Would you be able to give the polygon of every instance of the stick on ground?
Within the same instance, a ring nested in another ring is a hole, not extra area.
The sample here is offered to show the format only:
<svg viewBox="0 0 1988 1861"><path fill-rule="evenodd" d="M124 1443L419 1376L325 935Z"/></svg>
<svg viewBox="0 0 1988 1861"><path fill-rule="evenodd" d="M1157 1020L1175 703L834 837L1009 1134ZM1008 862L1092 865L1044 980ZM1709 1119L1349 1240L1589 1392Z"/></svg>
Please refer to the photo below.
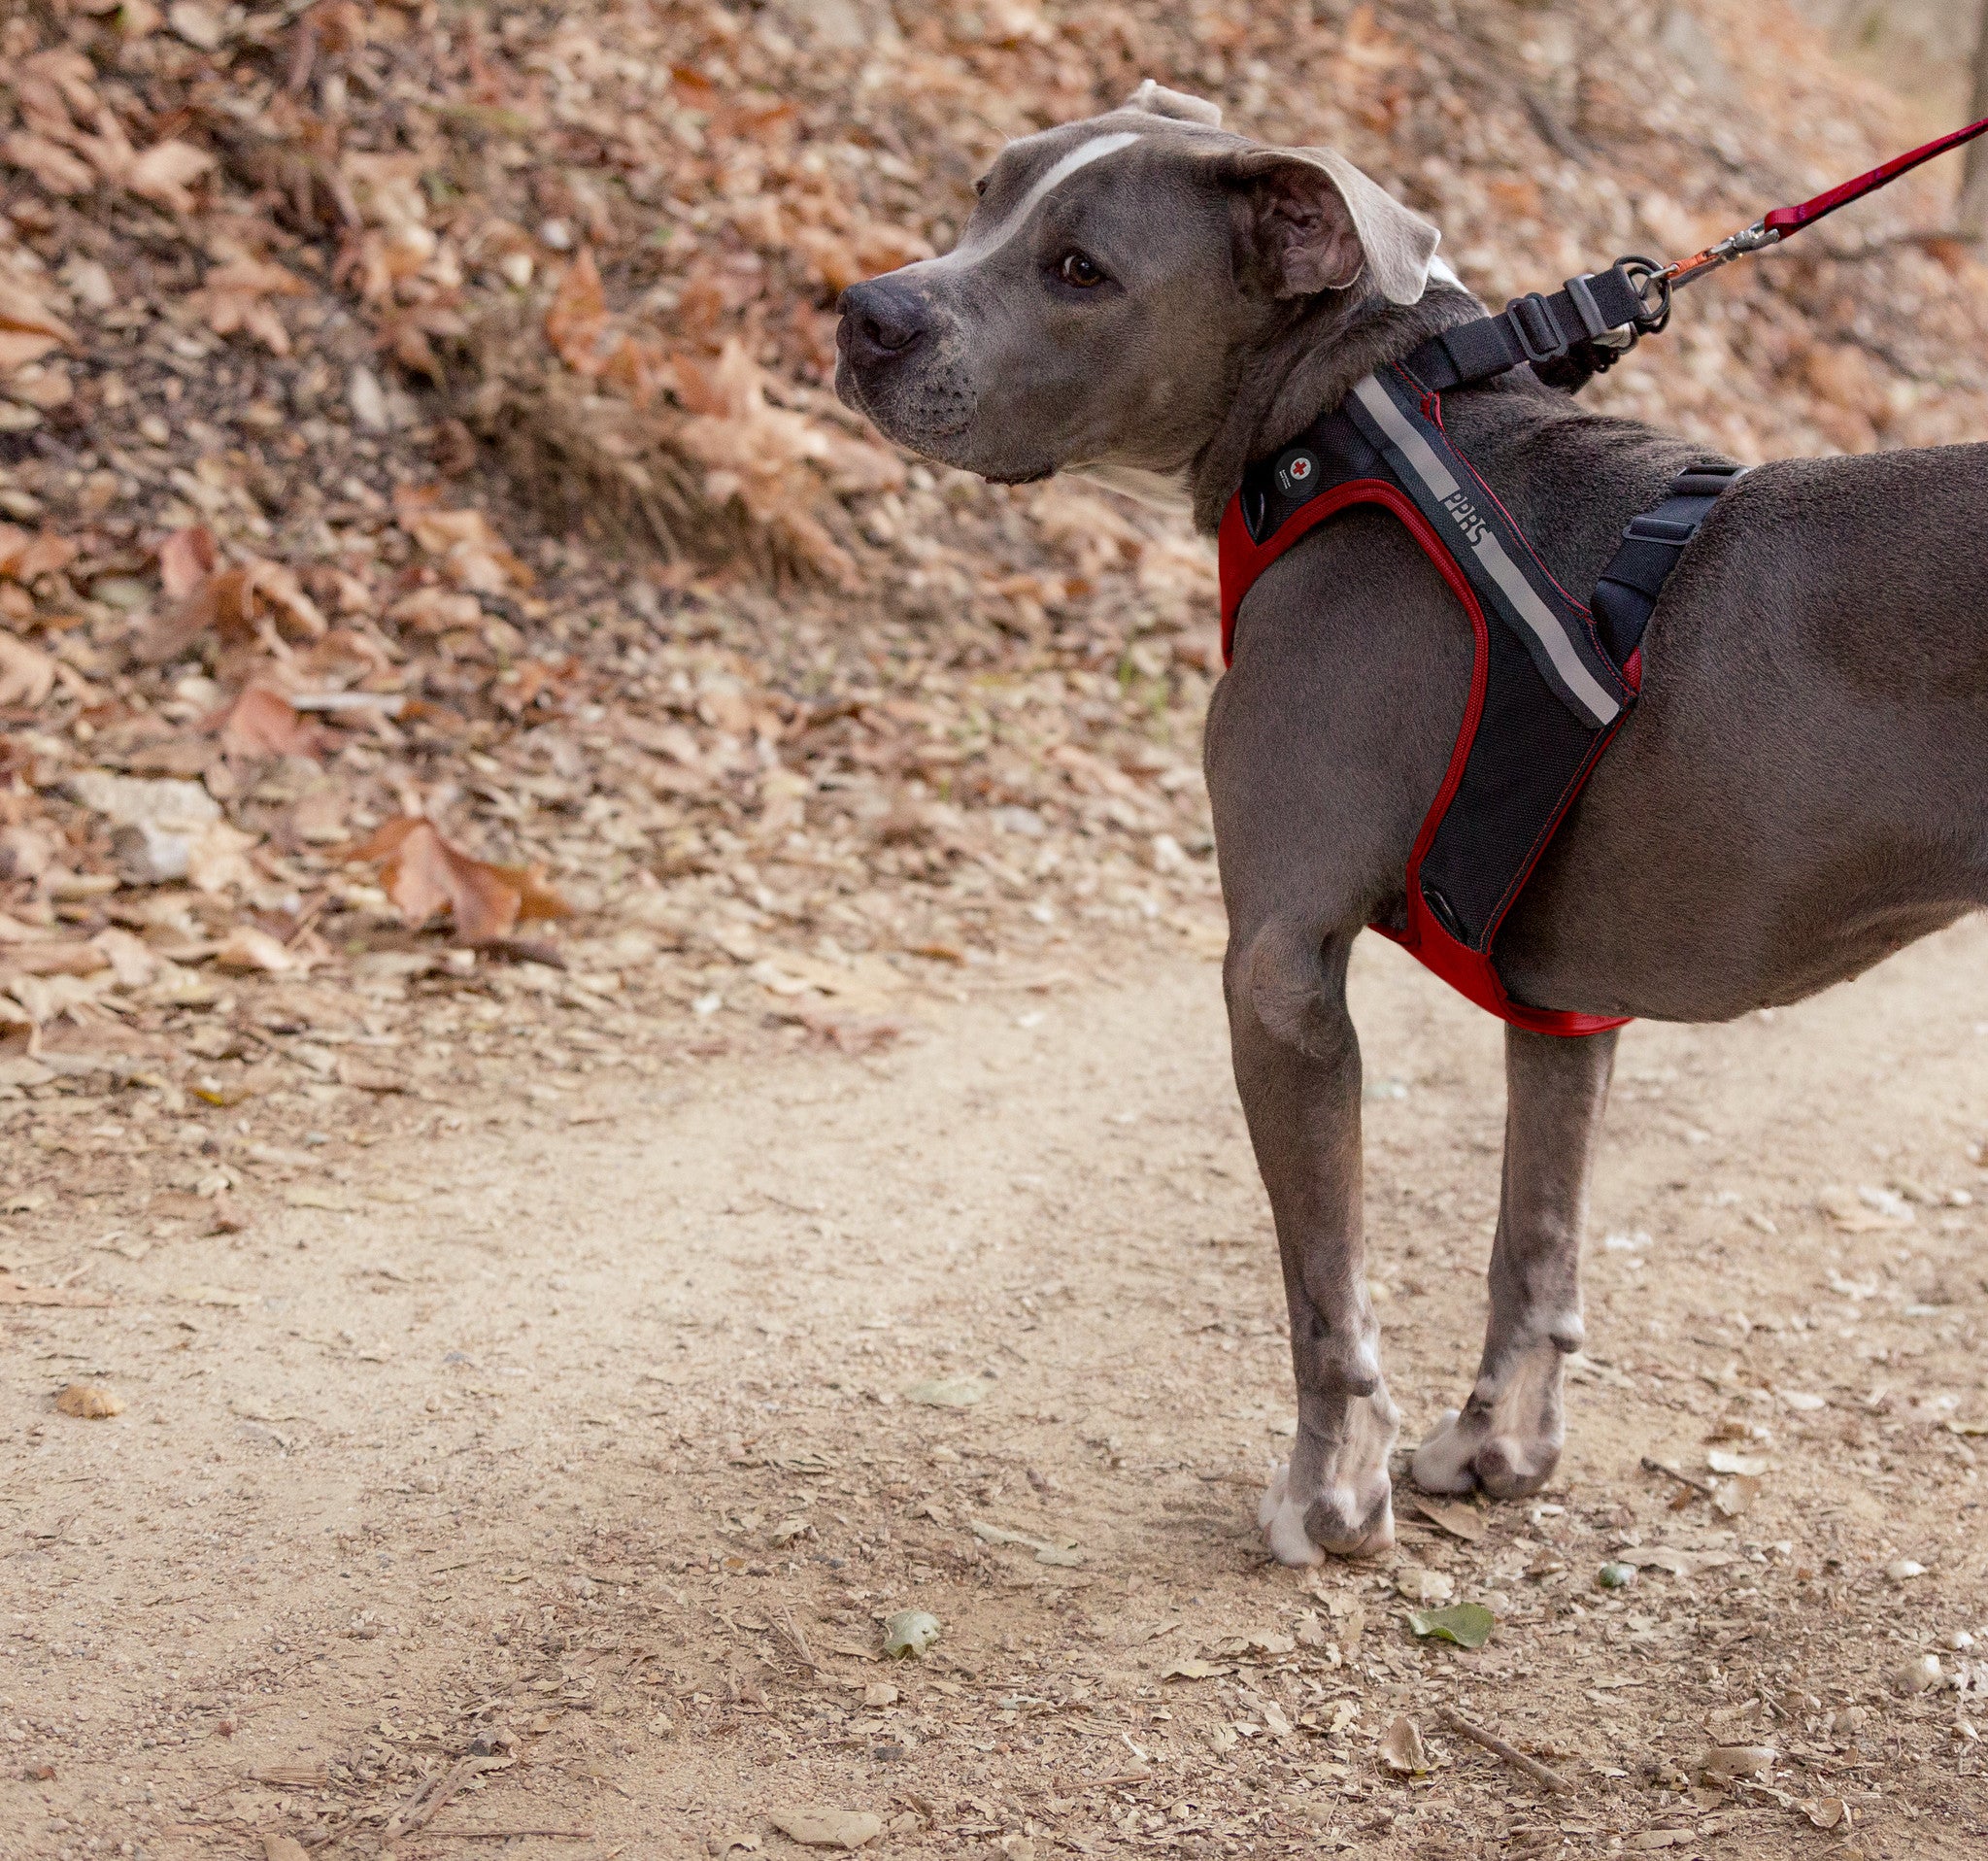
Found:
<svg viewBox="0 0 1988 1861"><path fill-rule="evenodd" d="M595 1832L591 1827L493 1827L472 1828L430 1827L426 1833L433 1839L512 1839L528 1837L568 1840L594 1840Z"/></svg>
<svg viewBox="0 0 1988 1861"><path fill-rule="evenodd" d="M1554 1794L1570 1796L1575 1793L1573 1785L1557 1773L1487 1730L1476 1725L1450 1707L1442 1706L1437 1709L1438 1717L1448 1728L1479 1744Z"/></svg>
<svg viewBox="0 0 1988 1861"><path fill-rule="evenodd" d="M1639 1464L1644 1471L1661 1474L1682 1485L1702 1496L1710 1497L1715 1489L1710 1483L1698 1479L1651 1456L1642 1456Z"/></svg>

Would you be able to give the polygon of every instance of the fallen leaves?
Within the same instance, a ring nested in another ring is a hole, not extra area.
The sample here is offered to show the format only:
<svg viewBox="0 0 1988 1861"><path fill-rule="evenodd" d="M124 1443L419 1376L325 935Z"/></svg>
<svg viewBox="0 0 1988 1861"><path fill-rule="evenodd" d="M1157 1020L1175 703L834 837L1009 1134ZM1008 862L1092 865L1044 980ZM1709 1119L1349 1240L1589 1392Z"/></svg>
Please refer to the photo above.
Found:
<svg viewBox="0 0 1988 1861"><path fill-rule="evenodd" d="M1709 1781L1720 1783L1766 1776L1771 1773L1779 1754L1774 1748L1759 1745L1712 1746L1701 1760L1700 1773Z"/></svg>
<svg viewBox="0 0 1988 1861"><path fill-rule="evenodd" d="M265 685L251 683L212 723L225 752L245 759L265 756L292 756L315 761L323 745L320 728L300 715L282 694Z"/></svg>
<svg viewBox="0 0 1988 1861"><path fill-rule="evenodd" d="M519 923L557 919L569 915L569 908L534 869L501 866L478 861L450 845L428 820L405 815L386 825L345 855L351 863L379 863L384 888L411 925L421 928L445 911L450 914L457 939L468 945L494 943L507 937Z"/></svg>
<svg viewBox="0 0 1988 1861"><path fill-rule="evenodd" d="M968 1526L975 1538L988 1544L1020 1546L1032 1550L1036 1563L1075 1569L1084 1563L1083 1554L1075 1548L1075 1540L1056 1541L973 1519Z"/></svg>
<svg viewBox="0 0 1988 1861"><path fill-rule="evenodd" d="M1452 1536L1469 1543L1480 1543L1485 1537L1486 1526L1483 1514L1475 1507L1466 1504L1437 1499L1427 1495L1415 1494L1410 1501L1414 1511Z"/></svg>
<svg viewBox="0 0 1988 1861"><path fill-rule="evenodd" d="M250 924L239 924L231 929L213 953L212 961L220 968L243 972L259 972L269 974L286 974L308 967L308 960L295 953L271 933Z"/></svg>
<svg viewBox="0 0 1988 1861"><path fill-rule="evenodd" d="M1473 1650L1485 1645L1496 1623L1496 1617L1489 1608L1475 1603L1461 1603L1440 1609L1408 1611L1407 1619L1411 1630L1418 1638L1434 1638Z"/></svg>
<svg viewBox="0 0 1988 1861"><path fill-rule="evenodd" d="M49 697L56 680L56 662L51 656L7 632L0 631L0 706L38 706Z"/></svg>
<svg viewBox="0 0 1988 1861"><path fill-rule="evenodd" d="M777 1810L769 1817L774 1827L801 1845L850 1850L860 1848L883 1833L883 1819L874 1813L827 1809L795 1808Z"/></svg>
<svg viewBox="0 0 1988 1861"><path fill-rule="evenodd" d="M1431 1767L1423 1736L1415 1719L1400 1713L1389 1725L1380 1741L1379 1755L1387 1768L1399 1776L1425 1776Z"/></svg>
<svg viewBox="0 0 1988 1861"><path fill-rule="evenodd" d="M226 336L240 331L252 335L276 355L288 356L291 347L288 331L269 300L273 297L305 295L310 288L290 271L265 260L242 257L215 266L188 301L190 307L203 315L216 334Z"/></svg>

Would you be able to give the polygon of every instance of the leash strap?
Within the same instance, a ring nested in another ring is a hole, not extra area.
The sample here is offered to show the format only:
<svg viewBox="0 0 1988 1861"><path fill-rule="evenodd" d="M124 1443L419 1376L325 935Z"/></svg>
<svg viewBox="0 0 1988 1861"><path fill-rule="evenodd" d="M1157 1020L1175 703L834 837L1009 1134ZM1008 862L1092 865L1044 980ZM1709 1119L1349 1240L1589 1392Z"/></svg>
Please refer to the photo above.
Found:
<svg viewBox="0 0 1988 1861"><path fill-rule="evenodd" d="M1575 391L1629 352L1642 336L1659 333L1668 321L1674 289L1732 260L1766 250L1943 153L1988 134L1988 118L1892 158L1867 173L1803 202L1774 209L1754 223L1688 258L1665 264L1634 254L1621 259L1606 272L1570 279L1557 292L1513 299L1501 313L1459 325L1427 341L1408 357L1408 366L1437 393L1474 384L1527 365L1547 384Z"/></svg>
<svg viewBox="0 0 1988 1861"><path fill-rule="evenodd" d="M1704 251L1665 267L1654 286L1666 292L1735 258L1768 249L1855 201L1870 195L1924 163L1988 133L1987 118L1887 160L1872 170L1798 204L1775 208L1756 222Z"/></svg>

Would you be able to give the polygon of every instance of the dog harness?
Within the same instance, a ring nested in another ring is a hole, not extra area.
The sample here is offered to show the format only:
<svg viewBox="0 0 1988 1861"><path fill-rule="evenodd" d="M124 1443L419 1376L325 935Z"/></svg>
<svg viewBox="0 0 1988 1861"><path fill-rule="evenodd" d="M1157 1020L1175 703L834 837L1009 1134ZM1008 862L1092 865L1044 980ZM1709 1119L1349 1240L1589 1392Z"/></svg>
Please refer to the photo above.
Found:
<svg viewBox="0 0 1988 1861"><path fill-rule="evenodd" d="M1986 118L1794 206L1779 207L1717 244L1667 266L1635 255L1438 334L1398 364L1371 375L1276 457L1250 466L1219 530L1223 656L1229 663L1241 600L1266 568L1320 523L1354 504L1376 504L1396 514L1459 597L1476 642L1469 695L1442 783L1423 822L1406 865L1404 922L1373 925L1470 999L1512 1025L1548 1034L1584 1035L1623 1025L1625 1019L1554 1010L1514 1000L1499 980L1492 950L1499 927L1641 686L1640 641L1666 582L1714 503L1743 469L1731 463L1697 464L1678 475L1662 504L1632 521L1586 606L1561 586L1487 483L1446 438L1440 395L1525 365L1548 385L1576 389L1668 321L1674 289L1731 261L1768 249L1930 160L1988 133Z"/></svg>
<svg viewBox="0 0 1988 1861"><path fill-rule="evenodd" d="M1219 528L1223 655L1230 661L1240 602L1265 569L1319 524L1354 504L1377 504L1398 518L1460 599L1475 636L1470 691L1446 771L1408 857L1403 923L1373 925L1472 1001L1515 1026L1549 1034L1584 1035L1623 1025L1623 1019L1567 1012L1515 1000L1499 979L1492 951L1499 929L1598 760L1634 702L1641 678L1640 640L1664 586L1706 514L1742 468L1725 463L1695 466L1676 477L1659 507L1633 520L1587 605L1563 588L1489 486L1446 437L1440 396L1421 374L1452 373L1439 336L1401 364L1362 379L1345 400L1274 457L1250 467Z"/></svg>

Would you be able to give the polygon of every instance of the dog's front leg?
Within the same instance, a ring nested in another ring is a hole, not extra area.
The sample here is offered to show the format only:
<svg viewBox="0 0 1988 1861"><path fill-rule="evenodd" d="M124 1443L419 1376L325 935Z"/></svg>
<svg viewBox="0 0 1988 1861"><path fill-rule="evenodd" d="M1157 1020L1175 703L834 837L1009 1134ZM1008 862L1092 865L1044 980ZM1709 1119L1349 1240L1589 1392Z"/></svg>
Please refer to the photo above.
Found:
<svg viewBox="0 0 1988 1861"><path fill-rule="evenodd" d="M1510 1029L1506 1040L1508 1106L1500 1208L1489 1273L1490 1305L1485 1344L1476 1381L1462 1412L1448 1411L1413 1458L1415 1483L1431 1492L1461 1492L1478 1485L1500 1499L1530 1494L1542 1486L1556 1469L1566 1434L1562 1403L1563 1358L1583 1342L1580 1257L1587 1217L1593 1155L1612 1071L1616 1033L1563 1038Z"/></svg>
<svg viewBox="0 0 1988 1861"><path fill-rule="evenodd" d="M1296 1445L1264 1496L1260 1515L1271 1552L1286 1564L1315 1564L1325 1552L1358 1556L1384 1550L1395 1538L1387 1459L1399 1420L1381 1374L1376 1322L1365 1283L1362 1225L1361 1064L1343 990L1349 938L1313 935L1288 923L1272 922L1231 946L1225 975L1235 1072L1259 1165L1270 1198L1287 1291L1298 1412Z"/></svg>

